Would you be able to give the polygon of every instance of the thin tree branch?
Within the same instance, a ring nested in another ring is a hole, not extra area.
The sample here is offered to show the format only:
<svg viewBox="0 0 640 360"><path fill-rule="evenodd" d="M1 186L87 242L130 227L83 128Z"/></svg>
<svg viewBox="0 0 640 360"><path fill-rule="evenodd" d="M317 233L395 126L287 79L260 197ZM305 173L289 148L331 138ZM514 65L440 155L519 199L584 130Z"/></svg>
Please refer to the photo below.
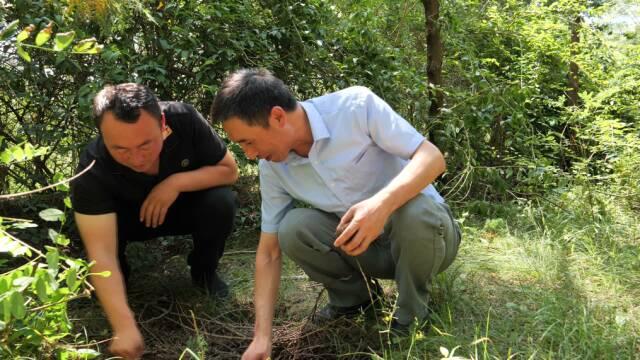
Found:
<svg viewBox="0 0 640 360"><path fill-rule="evenodd" d="M4 195L0 195L0 200L9 199L17 197L31 194L44 191L72 181L79 177L92 168L95 163L94 159L86 168L76 175L68 179L65 179L53 184L34 190L13 194Z"/></svg>

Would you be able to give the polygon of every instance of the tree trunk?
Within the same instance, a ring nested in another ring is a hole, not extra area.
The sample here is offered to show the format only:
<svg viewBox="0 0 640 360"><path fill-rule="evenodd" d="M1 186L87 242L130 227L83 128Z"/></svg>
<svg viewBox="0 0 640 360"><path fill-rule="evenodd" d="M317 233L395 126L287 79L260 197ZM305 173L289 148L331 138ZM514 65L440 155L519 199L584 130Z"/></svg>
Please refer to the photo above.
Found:
<svg viewBox="0 0 640 360"><path fill-rule="evenodd" d="M568 81L567 102L566 102L568 106L578 106L580 101L578 94L579 90L579 67L575 61L573 61L575 56L577 55L577 47L580 41L579 33L582 21L582 17L578 14L574 19L570 26L571 30L570 57L571 57L569 65Z"/></svg>
<svg viewBox="0 0 640 360"><path fill-rule="evenodd" d="M440 35L439 16L439 0L422 0L424 8L427 39L427 78L428 76L430 106L429 113L430 116L438 116L443 105L443 94L441 90L442 82L443 43Z"/></svg>
<svg viewBox="0 0 640 360"><path fill-rule="evenodd" d="M582 21L581 15L577 14L572 20L569 26L571 32L570 49L569 70L567 74L567 83L568 89L566 92L566 97L565 106L574 107L580 105L579 90L579 66L574 60L578 53L578 45L580 41L579 33ZM562 131L569 150L576 155L581 155L581 150L577 140L577 134L573 124L567 123ZM566 170L571 169L572 161L568 158L563 150L561 153L561 169Z"/></svg>
<svg viewBox="0 0 640 360"><path fill-rule="evenodd" d="M4 195L8 193L9 189L8 188L8 183L7 179L8 171L8 167L3 165L0 165L0 194Z"/></svg>

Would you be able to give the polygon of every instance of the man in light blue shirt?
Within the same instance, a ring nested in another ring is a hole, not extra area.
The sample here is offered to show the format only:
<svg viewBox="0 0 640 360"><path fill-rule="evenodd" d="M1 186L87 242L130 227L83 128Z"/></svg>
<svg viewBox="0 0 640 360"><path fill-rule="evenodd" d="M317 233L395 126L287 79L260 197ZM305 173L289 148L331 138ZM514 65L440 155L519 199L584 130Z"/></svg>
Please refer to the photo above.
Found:
<svg viewBox="0 0 640 360"><path fill-rule="evenodd" d="M282 251L300 265L310 278L323 284L329 293L329 304L315 315L319 318L330 319L354 314L370 305L381 292L375 278L395 279L398 289L398 299L391 326L394 331L406 332L411 324L428 320L430 283L434 276L448 267L456 256L460 238L459 228L443 199L431 184L446 169L442 153L380 98L364 87L354 87L298 103L285 85L266 70L243 69L231 74L224 82L214 101L211 114L214 121L220 121L231 140L240 144L248 158L259 158L262 216L261 233L256 259L255 292L256 322L254 339L242 358L265 358L270 355L272 320L279 283ZM294 208L294 199L306 203L310 207Z"/></svg>

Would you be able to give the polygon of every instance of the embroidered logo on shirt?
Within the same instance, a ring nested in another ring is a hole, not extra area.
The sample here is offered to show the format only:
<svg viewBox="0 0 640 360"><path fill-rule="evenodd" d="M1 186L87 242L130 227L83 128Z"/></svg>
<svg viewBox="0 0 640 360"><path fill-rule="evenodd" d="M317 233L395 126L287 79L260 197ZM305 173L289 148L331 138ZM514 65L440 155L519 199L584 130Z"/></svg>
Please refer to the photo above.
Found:
<svg viewBox="0 0 640 360"><path fill-rule="evenodd" d="M189 159L188 158L181 160L181 166L184 168L188 167L190 163Z"/></svg>

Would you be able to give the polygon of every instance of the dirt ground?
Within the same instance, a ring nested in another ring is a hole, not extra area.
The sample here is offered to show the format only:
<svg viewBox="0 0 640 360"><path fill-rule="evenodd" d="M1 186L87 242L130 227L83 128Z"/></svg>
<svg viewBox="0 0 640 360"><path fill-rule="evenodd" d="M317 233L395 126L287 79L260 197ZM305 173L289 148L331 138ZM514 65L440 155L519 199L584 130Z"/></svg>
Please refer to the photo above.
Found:
<svg viewBox="0 0 640 360"><path fill-rule="evenodd" d="M220 273L230 286L232 296L223 300L213 300L192 286L186 261L191 245L190 237L169 237L130 245L127 250L132 270L128 293L129 301L144 337L146 349L143 359L195 359L189 350L202 359L238 359L250 342L253 332L254 313L252 300L254 260L258 234L257 230L236 231L228 241L225 256L221 259ZM390 341L384 331L384 320L362 316L356 319L318 326L311 322L311 314L326 302L326 294L320 285L312 283L298 267L285 258L280 294L275 317L273 359L329 359L338 357L349 359L370 358ZM87 299L71 303L69 314L79 332L96 343L99 351L106 354L110 335L110 328L96 300Z"/></svg>

